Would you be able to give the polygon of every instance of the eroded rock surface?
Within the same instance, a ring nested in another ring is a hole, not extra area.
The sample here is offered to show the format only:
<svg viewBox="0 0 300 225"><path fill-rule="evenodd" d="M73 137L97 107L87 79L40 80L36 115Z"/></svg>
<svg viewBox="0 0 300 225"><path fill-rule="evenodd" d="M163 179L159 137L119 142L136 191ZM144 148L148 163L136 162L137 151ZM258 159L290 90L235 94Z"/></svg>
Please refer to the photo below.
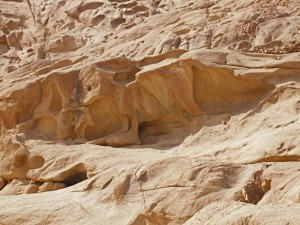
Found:
<svg viewBox="0 0 300 225"><path fill-rule="evenodd" d="M213 1L167 0L141 1L127 0L89 1L0 0L0 224L126 224L130 225L217 224L299 224L300 196L299 180L300 142L300 74L300 7L298 1L232 0Z"/></svg>

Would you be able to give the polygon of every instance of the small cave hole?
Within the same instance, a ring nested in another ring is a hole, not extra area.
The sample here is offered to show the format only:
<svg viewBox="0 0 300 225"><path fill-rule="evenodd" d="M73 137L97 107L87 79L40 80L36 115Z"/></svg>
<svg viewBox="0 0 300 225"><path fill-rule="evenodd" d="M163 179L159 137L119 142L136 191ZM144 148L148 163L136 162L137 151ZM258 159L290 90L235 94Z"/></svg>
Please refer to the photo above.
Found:
<svg viewBox="0 0 300 225"><path fill-rule="evenodd" d="M85 171L81 171L83 172L79 172L69 177L62 182L67 186L67 187L72 186L83 181L88 179L87 174L87 172Z"/></svg>
<svg viewBox="0 0 300 225"><path fill-rule="evenodd" d="M87 88L88 91L91 91L92 89L91 85L90 87L89 85Z"/></svg>

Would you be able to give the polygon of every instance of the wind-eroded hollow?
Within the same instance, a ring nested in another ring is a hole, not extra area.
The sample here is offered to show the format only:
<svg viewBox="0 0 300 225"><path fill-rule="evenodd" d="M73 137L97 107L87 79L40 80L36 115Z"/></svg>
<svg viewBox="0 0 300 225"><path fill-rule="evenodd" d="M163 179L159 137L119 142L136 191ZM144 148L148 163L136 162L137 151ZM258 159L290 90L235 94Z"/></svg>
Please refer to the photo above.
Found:
<svg viewBox="0 0 300 225"><path fill-rule="evenodd" d="M231 113L231 112L247 110L257 104L269 94L274 89L273 85L268 84L257 80L251 80L247 78L234 76L232 72L228 69L218 68L214 68L214 69L203 66L201 68L193 66L193 93L195 102L204 112L213 114L222 113Z"/></svg>
<svg viewBox="0 0 300 225"><path fill-rule="evenodd" d="M72 186L85 180L88 179L86 171L82 171L80 172L74 173L74 174L63 181L64 184L68 187L68 186Z"/></svg>
<svg viewBox="0 0 300 225"><path fill-rule="evenodd" d="M67 187L72 186L81 182L88 179L86 167L82 164L78 164L62 172L56 177L55 177L51 180L64 183Z"/></svg>
<svg viewBox="0 0 300 225"><path fill-rule="evenodd" d="M146 144L156 144L167 138L175 145L181 144L188 134L197 132L204 123L204 117L208 114L212 115L223 114L236 115L254 108L273 91L274 86L264 81L243 76L236 76L232 68L205 64L195 60L188 59L162 63L156 62L144 65L123 57L99 62L86 66L82 69L64 73L53 73L41 81L40 103L33 111L33 118L28 121L23 131L33 134L37 137L54 138L65 140L70 139L80 143L90 141L94 144L115 146ZM63 178L69 185L85 179L84 171ZM183 137L174 142L174 137L179 134ZM10 117L6 114L2 113L6 117Z"/></svg>

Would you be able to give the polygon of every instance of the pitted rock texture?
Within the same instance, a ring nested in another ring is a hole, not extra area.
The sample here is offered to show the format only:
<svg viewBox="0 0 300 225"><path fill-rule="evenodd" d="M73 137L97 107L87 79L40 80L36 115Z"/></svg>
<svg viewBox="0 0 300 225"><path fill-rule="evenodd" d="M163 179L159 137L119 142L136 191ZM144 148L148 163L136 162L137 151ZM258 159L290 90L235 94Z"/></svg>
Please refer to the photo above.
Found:
<svg viewBox="0 0 300 225"><path fill-rule="evenodd" d="M250 0L236 1L231 0L199 1L155 0L151 1L119 0L94 1L44 0L0 0L0 224L38 224L122 224L126 225L233 224L299 224L300 196L299 182L300 140L300 48L300 6L297 0L283 1Z"/></svg>
<svg viewBox="0 0 300 225"><path fill-rule="evenodd" d="M23 97L17 100L15 96L17 91L10 92L9 99L15 99L17 107L5 109L7 102L3 102L3 114L7 114L7 120L13 121L19 132L31 135L37 134L42 138L67 139L117 147L147 142L152 143L148 136L154 136L165 133L169 133L173 130L171 126L179 126L187 132L194 132L191 127L193 119L198 125L198 129L207 122L207 114L233 114L241 110L246 110L259 102L270 94L275 87L273 84L257 79L249 78L245 75L241 76L234 75L234 69L230 67L226 68L218 66L218 61L211 65L198 62L206 55L207 51L194 51L194 56L185 53L177 59L166 59L152 65L142 61L134 61L123 58L99 62L66 72L49 72L46 78L36 79L27 86L28 92L35 93L35 98L38 103L34 106L32 98ZM229 53L221 53L225 60ZM12 110L18 108L22 115ZM184 134L181 129L180 133Z"/></svg>

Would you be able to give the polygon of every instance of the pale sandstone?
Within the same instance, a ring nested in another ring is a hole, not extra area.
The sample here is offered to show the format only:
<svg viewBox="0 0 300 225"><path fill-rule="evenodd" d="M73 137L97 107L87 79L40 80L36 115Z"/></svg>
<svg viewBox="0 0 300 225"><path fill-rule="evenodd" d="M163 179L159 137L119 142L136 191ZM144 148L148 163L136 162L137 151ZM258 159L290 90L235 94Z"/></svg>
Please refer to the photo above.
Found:
<svg viewBox="0 0 300 225"><path fill-rule="evenodd" d="M92 1L76 0L35 1L29 0L0 0L0 224L31 224L126 224L131 225L228 224L299 224L300 196L299 174L300 148L300 76L300 6L298 1L240 0L193 1L161 0L148 1L122 0Z"/></svg>

